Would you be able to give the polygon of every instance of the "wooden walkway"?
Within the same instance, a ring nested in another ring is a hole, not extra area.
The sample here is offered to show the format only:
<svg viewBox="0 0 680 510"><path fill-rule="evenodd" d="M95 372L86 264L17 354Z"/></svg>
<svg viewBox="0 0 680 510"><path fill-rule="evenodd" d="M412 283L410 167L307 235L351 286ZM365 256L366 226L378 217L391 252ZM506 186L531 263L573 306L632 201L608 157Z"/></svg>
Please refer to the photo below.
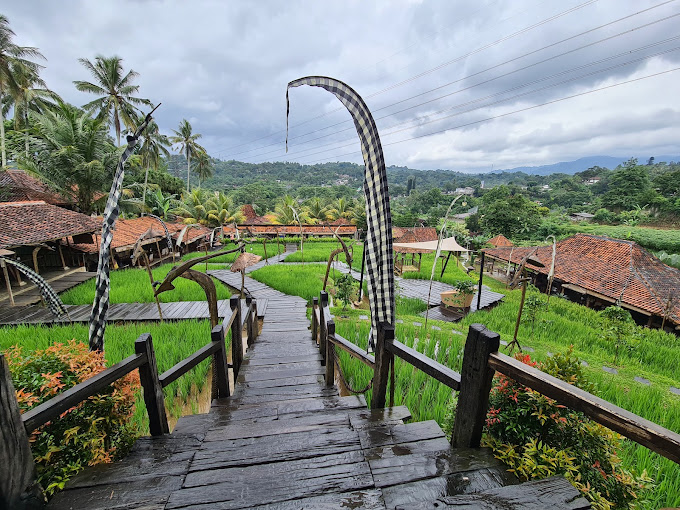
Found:
<svg viewBox="0 0 680 510"><path fill-rule="evenodd" d="M41 275L47 280L50 285L58 294L66 291L96 276L96 272L89 272L77 269L69 272L55 271ZM13 286L13 295L16 306L24 306L42 302L42 298L39 289L30 282L24 281L25 285L21 287ZM3 285L0 289L0 314L6 308L13 308L9 302L9 297Z"/></svg>
<svg viewBox="0 0 680 510"><path fill-rule="evenodd" d="M128 457L119 462L86 469L52 500L48 508L56 510L133 509L256 509L434 508L443 504L441 498L462 495L450 500L467 508L531 508L576 509L588 507L575 504L577 493L563 478L543 483L537 493L530 485L514 486L517 482L486 449L452 449L436 422L405 423L411 414L405 406L369 411L362 396L339 397L336 387L325 387L319 351L311 337L304 299L284 295L257 282L247 282L252 296L269 301L261 334L248 350L232 397L215 401L208 414L182 417L171 435L139 439ZM229 280L234 273L214 271L212 275ZM555 490L564 492L564 505L559 505Z"/></svg>

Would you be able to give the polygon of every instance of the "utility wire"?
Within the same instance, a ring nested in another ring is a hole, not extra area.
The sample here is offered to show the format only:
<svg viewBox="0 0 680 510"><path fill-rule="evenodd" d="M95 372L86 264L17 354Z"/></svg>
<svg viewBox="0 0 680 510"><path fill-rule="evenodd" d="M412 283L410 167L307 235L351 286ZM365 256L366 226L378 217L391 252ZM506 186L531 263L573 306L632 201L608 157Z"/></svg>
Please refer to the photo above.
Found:
<svg viewBox="0 0 680 510"><path fill-rule="evenodd" d="M676 0L668 0L662 3L612 21L523 54L490 67L483 70L404 99L373 110L374 113L422 96L487 72L539 52L620 22L648 11L675 1ZM679 16L679 12L633 28L545 59L477 84L418 104L390 114L394 115L450 96L478 85L484 84L555 59L591 46L605 42L673 18ZM344 120L328 126L290 137L289 140L297 139L328 129L351 122L351 120ZM281 145L278 141L269 144L241 151L230 155L230 160L235 156L258 150ZM308 143L338 133L334 132L303 142ZM268 152L252 156L256 158L273 152ZM387 117L383 116L375 120L380 120Z"/></svg>
<svg viewBox="0 0 680 510"><path fill-rule="evenodd" d="M599 0L589 0L580 4L512 33L465 54L431 68L416 75L366 96L365 98L371 98L388 91L427 75L451 64L457 62L475 54L495 46L501 43L523 34L592 4ZM295 127L303 125L341 110L342 108L334 109L301 122L290 126ZM273 133L245 143L237 145L225 150L229 150L285 132L285 130L280 130ZM669 2L674 0L666 0Z"/></svg>

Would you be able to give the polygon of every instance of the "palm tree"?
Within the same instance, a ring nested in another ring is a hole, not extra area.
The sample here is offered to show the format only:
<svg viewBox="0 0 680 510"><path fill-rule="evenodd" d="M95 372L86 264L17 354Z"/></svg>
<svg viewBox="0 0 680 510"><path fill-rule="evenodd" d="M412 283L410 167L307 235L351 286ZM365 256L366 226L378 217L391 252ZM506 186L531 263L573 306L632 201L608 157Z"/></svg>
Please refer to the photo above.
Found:
<svg viewBox="0 0 680 510"><path fill-rule="evenodd" d="M352 217L352 206L351 202L341 196L332 206L328 213L334 221L339 218L343 218L347 219Z"/></svg>
<svg viewBox="0 0 680 510"><path fill-rule="evenodd" d="M35 70L22 64L17 62L13 67L15 68L15 80L17 84L17 88L14 99L14 116L15 130L23 129L25 134L24 138L25 142L25 157L28 158L29 154L29 112L33 112L42 113L49 109L54 110L58 107L56 102L61 101L60 96L47 88L46 83L39 76Z"/></svg>
<svg viewBox="0 0 680 510"><path fill-rule="evenodd" d="M124 74L121 57L115 56L108 58L98 55L93 63L88 59L80 58L79 62L90 71L96 83L84 81L74 81L77 90L102 96L83 106L88 112L98 111L98 116L106 119L115 128L118 146L120 145L121 122L130 129L134 129L139 110L136 105L143 105L152 106L151 101L132 96L138 92L139 86L131 83L139 74L132 70Z"/></svg>
<svg viewBox="0 0 680 510"><path fill-rule="evenodd" d="M39 114L31 113L36 133L33 139L36 149L28 158L19 158L19 166L30 173L38 175L49 185L67 198L74 201L81 212L88 214L93 213L96 195L106 189L116 165L118 153L108 133L108 129L103 119L92 119L89 114L68 104L60 103L58 110Z"/></svg>
<svg viewBox="0 0 680 510"><path fill-rule="evenodd" d="M198 176L199 180L199 187L201 187L201 182L209 178L213 175L213 167L212 160L209 155L205 152L200 151L196 155L192 167L194 173Z"/></svg>
<svg viewBox="0 0 680 510"><path fill-rule="evenodd" d="M314 220L315 223L326 221L328 218L328 208L323 203L319 197L315 197L310 200L305 210L310 219Z"/></svg>
<svg viewBox="0 0 680 510"><path fill-rule="evenodd" d="M242 222L244 218L239 207L235 206L233 199L220 191L214 193L207 203L208 210L207 212L209 221L211 221L211 226L219 226L234 223L238 223Z"/></svg>
<svg viewBox="0 0 680 510"><path fill-rule="evenodd" d="M191 125L185 118L180 123L178 131L173 130L175 136L170 137L171 143L179 145L179 152L184 152L187 162L187 194L190 189L190 179L191 157L196 156L200 152L207 152L202 146L198 144L196 140L200 138L202 134L193 134Z"/></svg>
<svg viewBox="0 0 680 510"><path fill-rule="evenodd" d="M164 194L159 186L154 189L154 190L146 195L146 200L145 205L148 209L150 213L160 217L160 218L164 220L168 219L168 214L172 206L175 201L176 195L172 194Z"/></svg>
<svg viewBox="0 0 680 510"><path fill-rule="evenodd" d="M143 134L144 140L139 150L139 154L142 159L142 163L145 169L145 177L142 202L146 204L146 194L148 182L148 174L150 166L157 171L161 156L169 157L170 153L167 147L172 146L167 136L160 133L158 125L153 120L149 122Z"/></svg>
<svg viewBox="0 0 680 510"><path fill-rule="evenodd" d="M31 70L37 75L41 66L31 61L27 60L27 57L31 57L44 59L44 56L35 47L24 47L16 45L12 40L15 34L9 26L9 21L4 15L0 14L0 148L2 168L7 165L5 142L5 132L4 128L5 110L3 106L3 101L8 95L15 96L19 88L15 76L17 65L22 65Z"/></svg>
<svg viewBox="0 0 680 510"><path fill-rule="evenodd" d="M182 199L177 206L172 212L178 216L184 218L184 223L189 224L196 223L207 226L209 222L206 205L205 205L209 198L208 193L200 188L196 188L183 195Z"/></svg>

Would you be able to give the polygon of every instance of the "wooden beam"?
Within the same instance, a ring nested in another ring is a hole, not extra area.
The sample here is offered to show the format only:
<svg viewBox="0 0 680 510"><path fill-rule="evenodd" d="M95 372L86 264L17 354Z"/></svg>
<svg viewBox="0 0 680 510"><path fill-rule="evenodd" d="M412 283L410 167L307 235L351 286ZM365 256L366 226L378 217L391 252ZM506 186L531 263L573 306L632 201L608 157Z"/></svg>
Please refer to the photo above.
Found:
<svg viewBox="0 0 680 510"><path fill-rule="evenodd" d="M328 340L333 343L346 352L351 356L367 365L371 368L375 368L375 358L367 353L356 345L338 334L336 333L329 337Z"/></svg>
<svg viewBox="0 0 680 510"><path fill-rule="evenodd" d="M4 260L0 259L0 267L2 268L3 274L6 284L6 286L10 303L11 306L15 306L14 298L12 290L8 271L7 266Z"/></svg>
<svg viewBox="0 0 680 510"><path fill-rule="evenodd" d="M461 375L436 361L396 340L386 345L387 349L394 354L435 379L443 383L456 391L460 390L461 379Z"/></svg>
<svg viewBox="0 0 680 510"><path fill-rule="evenodd" d="M375 361L373 383L373 394L371 404L372 409L385 408L387 386L389 373L389 366L393 359L393 353L385 346L394 340L394 327L388 323L380 323L378 327L375 351Z"/></svg>
<svg viewBox="0 0 680 510"><path fill-rule="evenodd" d="M673 432L610 403L591 394L510 357L494 351L489 358L488 365L491 370L496 370L519 382L577 411L582 412L597 422L607 427L677 463L680 464L680 434Z"/></svg>
<svg viewBox="0 0 680 510"><path fill-rule="evenodd" d="M135 342L135 352L139 355L143 355L146 359L146 363L139 367L139 371L140 379L143 390L143 394L149 419L150 432L152 436L158 436L169 433L169 429L165 407L162 386L159 379L152 339L150 334L146 333L140 336Z"/></svg>

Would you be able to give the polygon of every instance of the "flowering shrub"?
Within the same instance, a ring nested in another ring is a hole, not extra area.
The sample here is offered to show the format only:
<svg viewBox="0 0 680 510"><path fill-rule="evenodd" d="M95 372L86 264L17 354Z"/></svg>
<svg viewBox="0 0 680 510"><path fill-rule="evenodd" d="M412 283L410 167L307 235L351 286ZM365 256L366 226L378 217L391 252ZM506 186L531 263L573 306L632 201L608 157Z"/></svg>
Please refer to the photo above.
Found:
<svg viewBox="0 0 680 510"><path fill-rule="evenodd" d="M137 436L137 431L129 424L134 408L135 394L139 389L139 376L135 371L118 381L101 394L93 396L65 412L56 420L49 422L32 433L29 438L37 469L38 480L49 497L62 488L68 480L86 466L111 461L127 452ZM19 346L9 349L6 354L20 408L24 412L52 398L59 393L101 372L106 368L103 353L89 352L87 346L72 339L68 344L56 344L45 349L24 353Z"/></svg>
<svg viewBox="0 0 680 510"><path fill-rule="evenodd" d="M591 503L593 508L603 510L614 508L635 508L643 499L645 490L650 489L653 481L643 472L640 476L623 469L616 453L621 441L619 435L590 420L581 413L571 410L549 398L503 375L498 375L491 390L484 442L522 481L556 475L564 475ZM571 348L564 354L556 354L540 365L528 356L519 352L517 359L587 391L592 391L592 387L585 378L579 361L574 356Z"/></svg>

